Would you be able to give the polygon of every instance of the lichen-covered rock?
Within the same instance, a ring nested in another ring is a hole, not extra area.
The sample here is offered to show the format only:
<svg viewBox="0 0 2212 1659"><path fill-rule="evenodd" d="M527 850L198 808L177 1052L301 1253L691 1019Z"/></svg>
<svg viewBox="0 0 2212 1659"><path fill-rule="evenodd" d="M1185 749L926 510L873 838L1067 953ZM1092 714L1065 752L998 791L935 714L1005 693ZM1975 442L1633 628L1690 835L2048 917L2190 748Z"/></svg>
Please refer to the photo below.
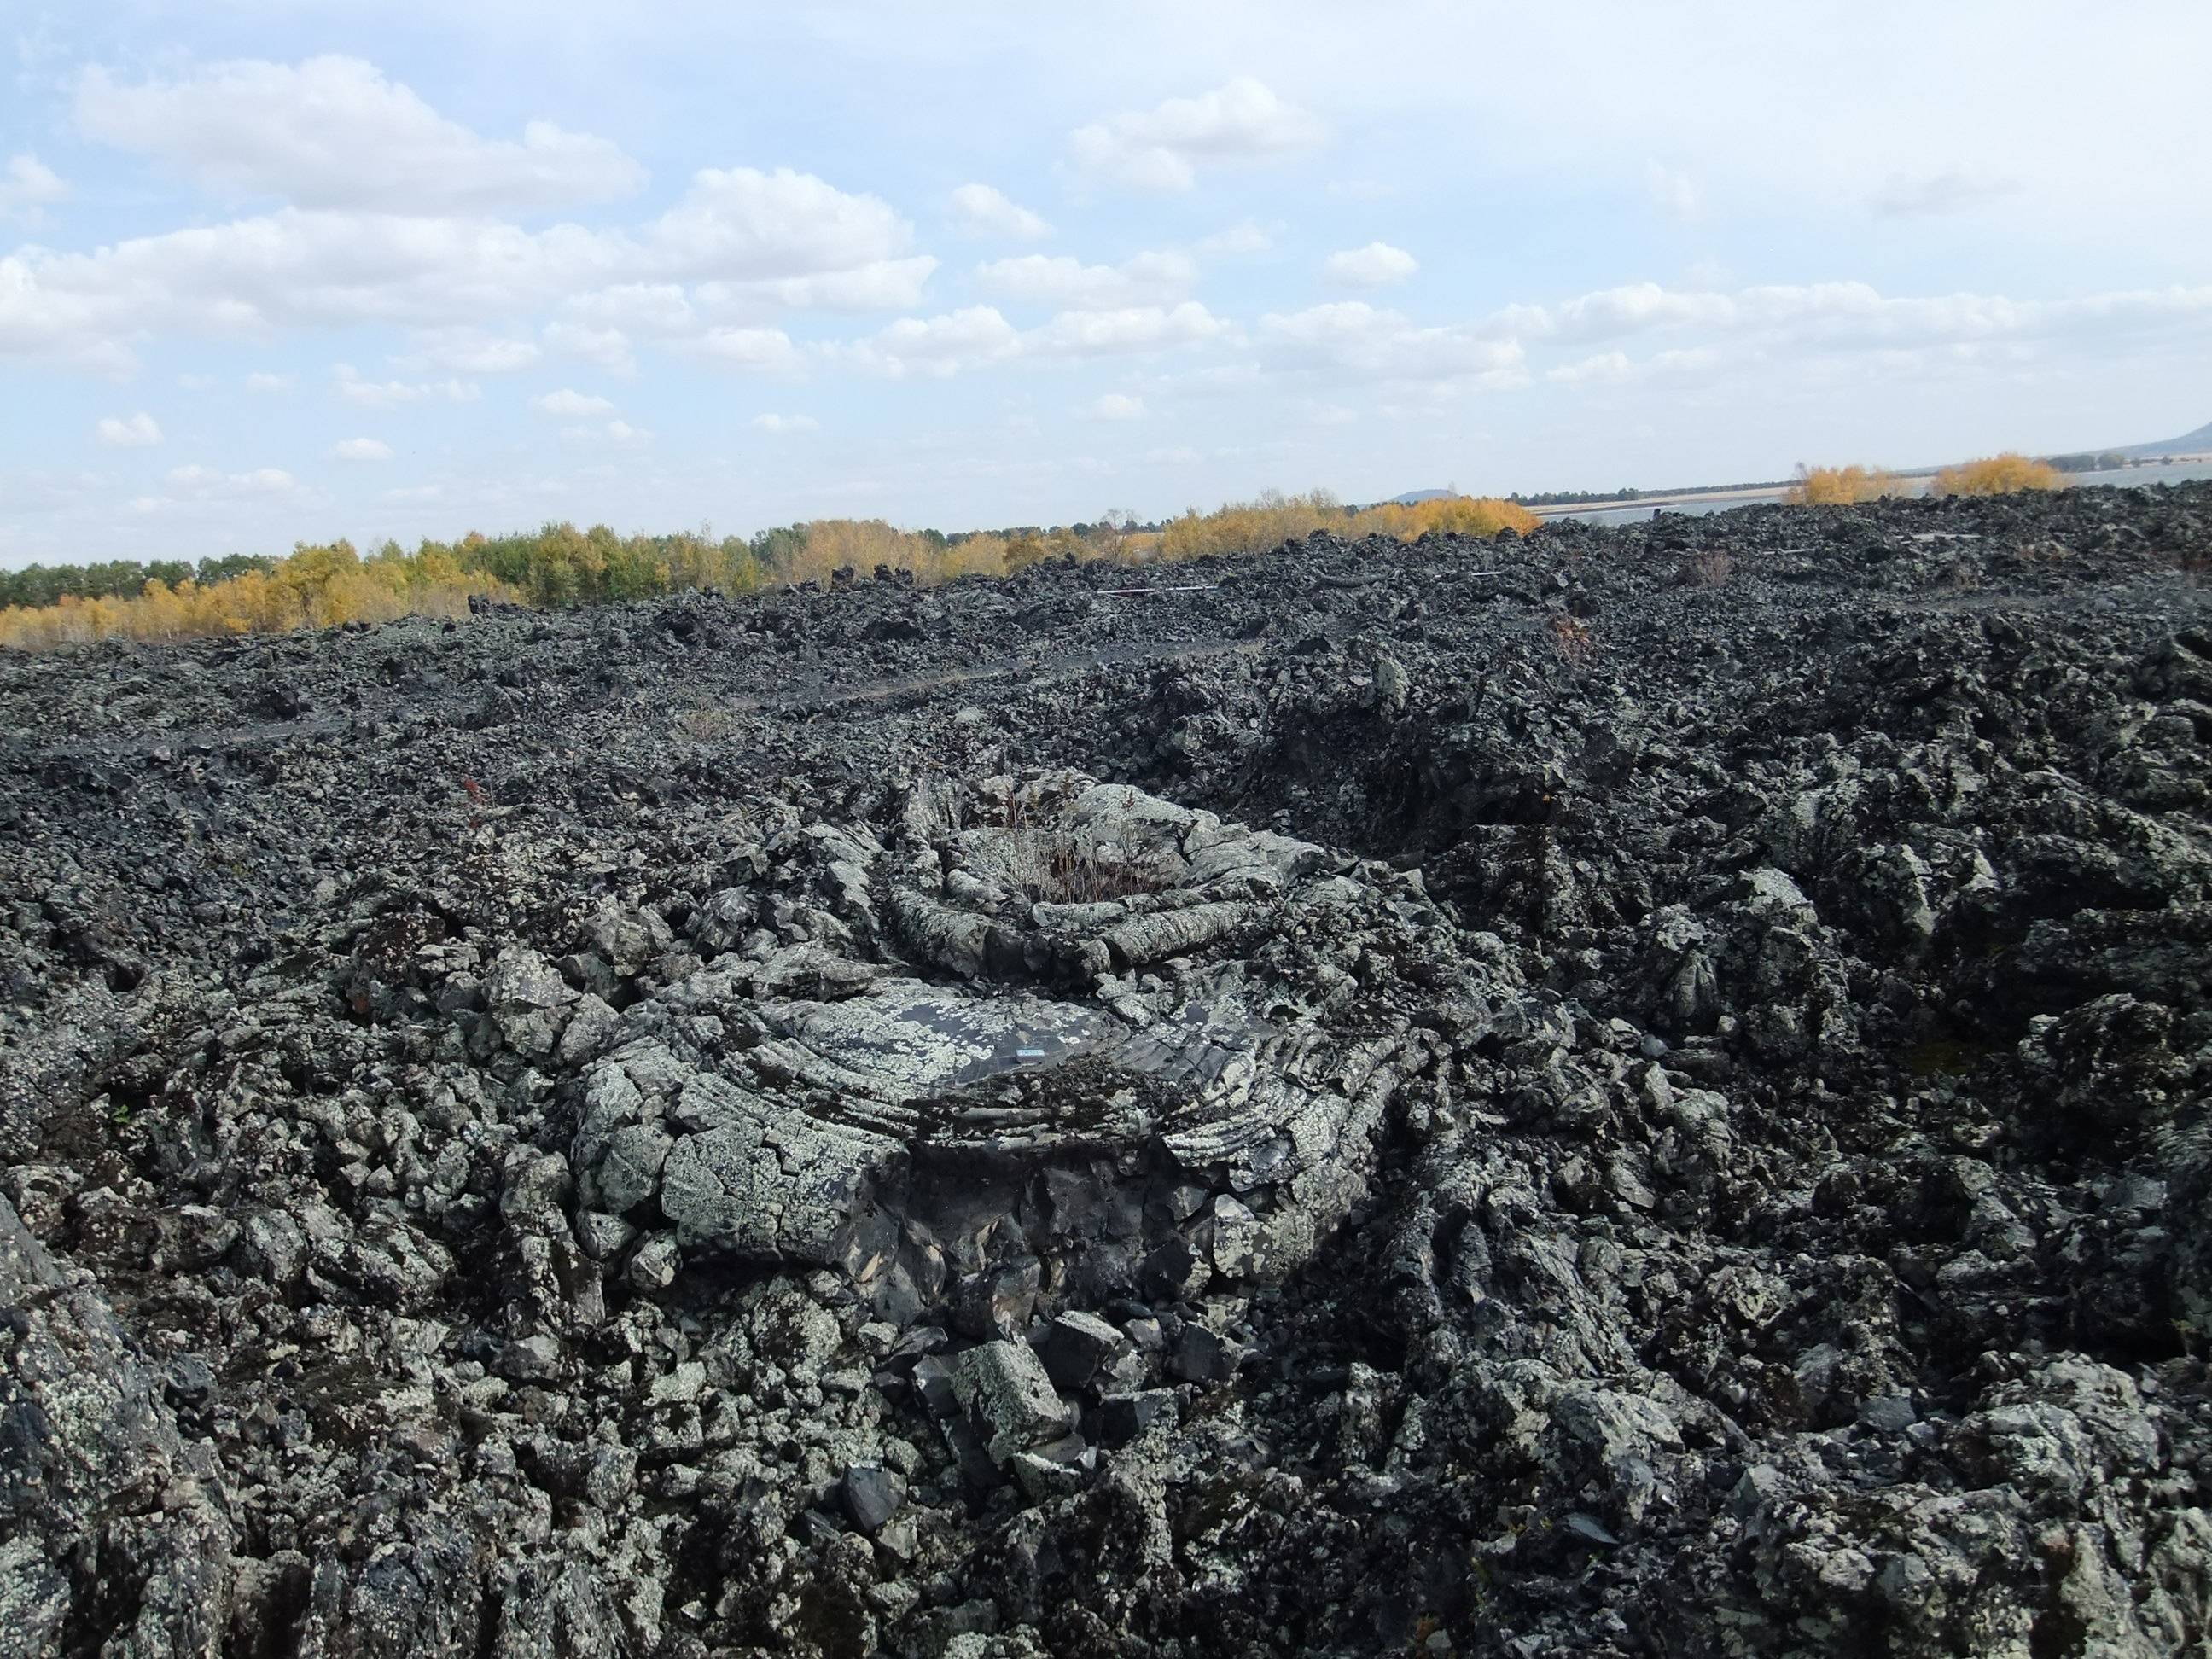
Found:
<svg viewBox="0 0 2212 1659"><path fill-rule="evenodd" d="M59 1262L27 1231L8 1200L0 1197L0 1420L7 1427L0 1456L0 1611L12 1650L27 1654L100 1651L143 1659L206 1659L221 1650L228 1620L235 1539L221 1476L202 1448L186 1446L161 1397L156 1376L135 1352L89 1273Z"/></svg>
<svg viewBox="0 0 2212 1659"><path fill-rule="evenodd" d="M995 1339L969 1350L953 1367L952 1383L957 1399L985 1437L986 1449L1000 1462L1065 1434L1073 1415L1055 1391L1042 1364L1027 1344Z"/></svg>

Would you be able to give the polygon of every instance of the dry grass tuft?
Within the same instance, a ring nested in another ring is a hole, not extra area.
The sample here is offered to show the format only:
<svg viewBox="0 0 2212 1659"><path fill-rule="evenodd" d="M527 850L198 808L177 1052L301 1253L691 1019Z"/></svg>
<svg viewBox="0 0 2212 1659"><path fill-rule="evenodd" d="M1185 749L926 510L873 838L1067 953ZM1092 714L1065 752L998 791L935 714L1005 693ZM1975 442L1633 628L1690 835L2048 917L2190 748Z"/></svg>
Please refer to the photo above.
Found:
<svg viewBox="0 0 2212 1659"><path fill-rule="evenodd" d="M1069 832L1031 828L1010 831L1000 871L1008 883L1032 902L1076 904L1100 902L1162 891L1174 885L1177 876L1169 860L1161 854L1130 854L1103 843L1085 841Z"/></svg>
<svg viewBox="0 0 2212 1659"><path fill-rule="evenodd" d="M1549 625L1555 648L1561 659L1571 666L1579 665L1595 647L1595 634L1587 623L1566 612L1553 614Z"/></svg>
<svg viewBox="0 0 2212 1659"><path fill-rule="evenodd" d="M1686 561L1684 567L1685 574L1692 585L1708 587L1724 586L1732 574L1734 564L1731 556L1723 550L1714 549L1699 551Z"/></svg>

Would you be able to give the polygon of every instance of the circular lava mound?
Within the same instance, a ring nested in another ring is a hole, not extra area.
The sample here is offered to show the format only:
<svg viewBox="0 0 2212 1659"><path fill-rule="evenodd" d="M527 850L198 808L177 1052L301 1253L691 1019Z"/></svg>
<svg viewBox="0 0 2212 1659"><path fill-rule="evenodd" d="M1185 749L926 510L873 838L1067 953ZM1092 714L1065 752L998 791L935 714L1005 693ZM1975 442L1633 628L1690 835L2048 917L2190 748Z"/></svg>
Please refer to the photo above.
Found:
<svg viewBox="0 0 2212 1659"><path fill-rule="evenodd" d="M942 1299L951 1279L1012 1270L1080 1294L1195 1288L1213 1278L1273 1281L1303 1263L1365 1190L1382 1115L1401 1078L1425 1063L1427 1033L1358 1012L1359 981L1344 967L1432 921L1415 878L1077 774L1054 773L964 789L941 777L915 787L890 828L813 825L789 833L758 882L714 896L702 933L729 950L624 1013L585 1071L574 1144L580 1237L600 1249L678 1252L841 1267L866 1287L884 1317L908 1319Z"/></svg>

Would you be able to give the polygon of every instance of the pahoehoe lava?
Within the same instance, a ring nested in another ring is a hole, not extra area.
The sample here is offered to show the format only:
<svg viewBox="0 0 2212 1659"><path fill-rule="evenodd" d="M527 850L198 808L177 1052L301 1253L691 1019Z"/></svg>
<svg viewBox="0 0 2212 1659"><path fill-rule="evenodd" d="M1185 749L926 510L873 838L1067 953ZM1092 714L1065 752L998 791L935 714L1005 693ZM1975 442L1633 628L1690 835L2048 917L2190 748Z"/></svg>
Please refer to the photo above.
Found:
<svg viewBox="0 0 2212 1659"><path fill-rule="evenodd" d="M2171 1655L2212 1644L2212 485L1547 526L1525 539L1302 544L1175 576L1202 591L1127 595L1127 571L1060 564L921 592L896 583L0 659L0 1647L27 1653L174 1656L1245 1655Z"/></svg>

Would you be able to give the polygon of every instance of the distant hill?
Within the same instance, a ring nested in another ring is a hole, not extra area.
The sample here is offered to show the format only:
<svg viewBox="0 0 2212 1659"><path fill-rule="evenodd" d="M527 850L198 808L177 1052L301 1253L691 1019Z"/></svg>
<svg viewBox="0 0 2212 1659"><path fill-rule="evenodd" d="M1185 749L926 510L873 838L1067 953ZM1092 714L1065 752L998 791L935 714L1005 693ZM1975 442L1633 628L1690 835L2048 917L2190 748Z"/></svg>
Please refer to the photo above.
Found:
<svg viewBox="0 0 2212 1659"><path fill-rule="evenodd" d="M1458 491L1449 489L1431 489L1407 492L1390 498L1386 504L1404 505L1409 506L1432 500L1450 499L1457 496Z"/></svg>
<svg viewBox="0 0 2212 1659"><path fill-rule="evenodd" d="M2132 458L2148 458L2179 453L2185 454L2212 453L2212 422L2171 440L2118 447L2116 453Z"/></svg>

